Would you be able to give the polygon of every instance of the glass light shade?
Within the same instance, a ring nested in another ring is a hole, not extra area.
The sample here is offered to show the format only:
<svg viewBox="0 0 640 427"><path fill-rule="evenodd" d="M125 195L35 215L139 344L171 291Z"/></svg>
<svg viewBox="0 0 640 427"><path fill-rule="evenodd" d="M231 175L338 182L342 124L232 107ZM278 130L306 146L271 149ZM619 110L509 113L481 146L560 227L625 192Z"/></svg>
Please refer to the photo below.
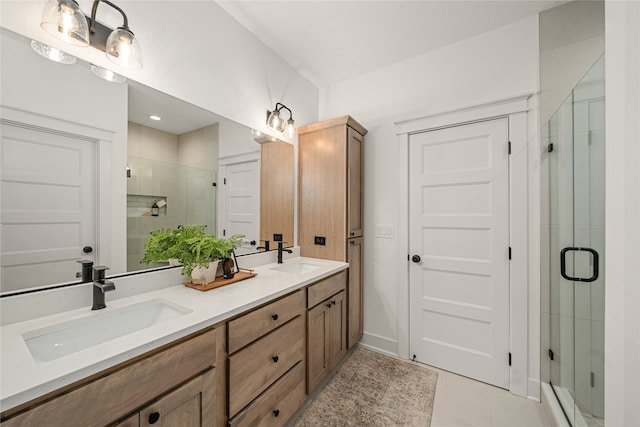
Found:
<svg viewBox="0 0 640 427"><path fill-rule="evenodd" d="M78 46L89 46L89 30L86 18L80 9L77 2L73 0L49 0L43 11L41 22L41 27L48 33L70 44Z"/></svg>
<svg viewBox="0 0 640 427"><path fill-rule="evenodd" d="M267 122L267 126L273 130L277 131L282 132L284 128L284 122L280 116L280 114L279 110L274 110L269 116Z"/></svg>
<svg viewBox="0 0 640 427"><path fill-rule="evenodd" d="M123 83L126 81L125 77L119 74L115 73L110 70L104 68L93 64L91 64L91 69L93 73L107 81L118 83Z"/></svg>
<svg viewBox="0 0 640 427"><path fill-rule="evenodd" d="M55 62L66 64L74 64L76 61L76 57L45 44L32 40L31 45L32 49L39 54L44 57Z"/></svg>
<svg viewBox="0 0 640 427"><path fill-rule="evenodd" d="M294 124L294 120L290 118L285 126L283 131L284 135L290 138L294 137L296 133L296 129Z"/></svg>
<svg viewBox="0 0 640 427"><path fill-rule="evenodd" d="M123 28L118 28L109 35L106 44L106 54L107 58L116 64L126 68L137 69L142 68L142 54L140 46L137 40L132 32Z"/></svg>

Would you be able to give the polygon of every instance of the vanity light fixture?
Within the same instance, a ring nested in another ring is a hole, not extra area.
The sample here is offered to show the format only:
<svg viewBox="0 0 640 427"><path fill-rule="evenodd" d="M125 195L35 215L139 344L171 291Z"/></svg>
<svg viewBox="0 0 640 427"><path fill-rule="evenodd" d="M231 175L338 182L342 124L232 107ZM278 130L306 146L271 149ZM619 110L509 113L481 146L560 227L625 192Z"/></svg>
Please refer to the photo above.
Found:
<svg viewBox="0 0 640 427"><path fill-rule="evenodd" d="M122 83L126 82L126 77L123 76L112 71L96 65L91 63L91 69L93 73L107 81L117 83Z"/></svg>
<svg viewBox="0 0 640 427"><path fill-rule="evenodd" d="M35 40L31 40L31 46L33 50L42 56L52 61L64 64L73 64L77 61L76 57L69 54L60 50Z"/></svg>
<svg viewBox="0 0 640 427"><path fill-rule="evenodd" d="M80 9L79 4L74 0L49 0L44 8L41 21L41 26L46 32L67 43L77 46L89 46L89 30L86 18Z"/></svg>
<svg viewBox="0 0 640 427"><path fill-rule="evenodd" d="M109 60L122 67L136 69L142 68L142 53L138 40L128 26L128 19L123 10L108 0L94 0L90 17L85 16L80 9L76 0L48 0L42 15L41 26L45 31L66 42L78 46L86 46L90 45L104 52ZM123 18L123 25L115 29L110 28L96 21L97 6L102 2L110 6L119 12Z"/></svg>
<svg viewBox="0 0 640 427"><path fill-rule="evenodd" d="M296 132L295 123L292 117L292 111L282 103L277 103L273 111L267 111L267 120L266 124L269 129L281 132L286 136L290 138L294 137ZM289 117L286 123L281 114L281 110L287 110L289 113Z"/></svg>

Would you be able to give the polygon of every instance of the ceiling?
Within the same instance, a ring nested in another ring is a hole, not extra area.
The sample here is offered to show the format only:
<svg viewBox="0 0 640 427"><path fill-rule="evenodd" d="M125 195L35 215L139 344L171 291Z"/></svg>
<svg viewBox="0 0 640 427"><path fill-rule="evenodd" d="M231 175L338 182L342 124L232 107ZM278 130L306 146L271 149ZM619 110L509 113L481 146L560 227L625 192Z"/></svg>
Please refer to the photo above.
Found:
<svg viewBox="0 0 640 427"><path fill-rule="evenodd" d="M323 87L342 80L349 79L511 23L567 2L554 0L535 1L531 0L494 1L490 0L398 0L388 1L366 0L301 0L289 1L255 0L242 1L218 0L218 4L240 23L271 48L288 63L318 87Z"/></svg>

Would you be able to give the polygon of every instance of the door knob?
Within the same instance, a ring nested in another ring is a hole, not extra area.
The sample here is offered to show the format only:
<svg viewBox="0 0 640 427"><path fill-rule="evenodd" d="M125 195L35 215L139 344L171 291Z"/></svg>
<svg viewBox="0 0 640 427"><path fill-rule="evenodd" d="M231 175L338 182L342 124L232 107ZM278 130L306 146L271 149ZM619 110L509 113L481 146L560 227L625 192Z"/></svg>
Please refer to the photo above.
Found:
<svg viewBox="0 0 640 427"><path fill-rule="evenodd" d="M413 255L411 259L414 263L419 263L421 261L421 257L418 255Z"/></svg>
<svg viewBox="0 0 640 427"><path fill-rule="evenodd" d="M93 252L93 248L90 246L87 246L83 247L82 251L86 254L92 253Z"/></svg>

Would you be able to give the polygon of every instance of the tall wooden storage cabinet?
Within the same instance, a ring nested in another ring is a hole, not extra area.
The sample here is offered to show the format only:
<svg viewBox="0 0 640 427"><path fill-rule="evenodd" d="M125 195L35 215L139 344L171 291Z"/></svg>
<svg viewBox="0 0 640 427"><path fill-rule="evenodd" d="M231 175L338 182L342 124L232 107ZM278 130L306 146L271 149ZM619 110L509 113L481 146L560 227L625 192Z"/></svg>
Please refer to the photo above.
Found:
<svg viewBox="0 0 640 427"><path fill-rule="evenodd" d="M347 291L348 323L348 345L350 349L362 336L362 257L363 213L363 170L364 136L368 131L348 115L299 128L299 243L302 256L342 261L350 263Z"/></svg>

